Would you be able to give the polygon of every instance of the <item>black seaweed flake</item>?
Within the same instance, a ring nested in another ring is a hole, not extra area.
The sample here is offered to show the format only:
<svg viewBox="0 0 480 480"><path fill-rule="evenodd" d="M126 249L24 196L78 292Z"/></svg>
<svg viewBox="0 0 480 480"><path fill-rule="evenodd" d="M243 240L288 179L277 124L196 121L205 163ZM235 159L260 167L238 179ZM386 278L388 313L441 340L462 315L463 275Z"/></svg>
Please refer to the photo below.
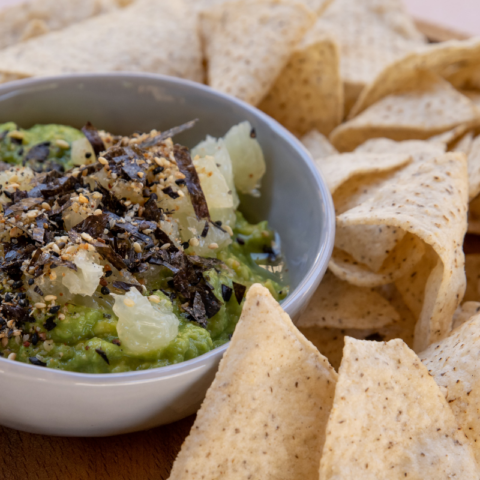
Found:
<svg viewBox="0 0 480 480"><path fill-rule="evenodd" d="M165 131L154 137L146 140L140 144L142 148L148 148L159 144L165 140L193 127L198 120L197 118L193 120L179 126L170 129Z"/></svg>
<svg viewBox="0 0 480 480"><path fill-rule="evenodd" d="M43 198L37 198L25 198L15 202L7 207L4 213L6 217L18 212L25 212L43 202Z"/></svg>
<svg viewBox="0 0 480 480"><path fill-rule="evenodd" d="M105 362L109 365L110 365L109 359L108 358L106 354L102 349L96 347L95 352L100 355Z"/></svg>
<svg viewBox="0 0 480 480"><path fill-rule="evenodd" d="M23 161L24 166L28 163L32 168L34 170L43 170L41 166L37 165L38 163L43 164L48 158L50 154L50 142L47 141L37 144L30 148L25 157Z"/></svg>
<svg viewBox="0 0 480 480"><path fill-rule="evenodd" d="M101 237L109 221L109 215L105 214L101 214L99 215L91 215L87 217L81 222L73 227L73 231L75 231L78 233L85 233L89 235L95 239Z"/></svg>
<svg viewBox="0 0 480 480"><path fill-rule="evenodd" d="M96 250L102 257L113 265L113 266L119 270L125 269L127 267L125 263L123 258L117 253L113 249L110 245L108 245L98 242L92 245L94 246ZM111 271L106 273L106 277L112 275Z"/></svg>
<svg viewBox="0 0 480 480"><path fill-rule="evenodd" d="M122 203L111 193L100 185L97 185L96 189L102 194L101 205L107 210L111 212L116 214L121 215L127 210L127 207Z"/></svg>
<svg viewBox="0 0 480 480"><path fill-rule="evenodd" d="M222 284L222 297L225 302L228 302L230 299L232 295L233 291L233 289L226 285Z"/></svg>
<svg viewBox="0 0 480 480"><path fill-rule="evenodd" d="M116 281L112 284L114 288L128 292L131 288L136 287L139 292L143 294L143 289L141 285L139 284L134 284L120 281Z"/></svg>
<svg viewBox="0 0 480 480"><path fill-rule="evenodd" d="M29 312L28 308L24 308L18 305L14 304L2 304L0 311L3 317L13 320L17 323L17 327L18 327L30 321Z"/></svg>
<svg viewBox="0 0 480 480"><path fill-rule="evenodd" d="M58 178L48 183L44 187L39 185L41 194L47 199L58 195L65 195L71 193L75 190L75 186L77 182L76 178L72 176L66 176L64 177ZM28 195L31 196L31 190Z"/></svg>
<svg viewBox="0 0 480 480"><path fill-rule="evenodd" d="M87 122L85 126L81 129L84 134L91 145L97 157L101 152L105 150L105 146L99 134L97 129L90 123L92 122Z"/></svg>
<svg viewBox="0 0 480 480"><path fill-rule="evenodd" d="M205 225L201 234L201 237L205 238L208 234L209 228L209 222L207 221L206 220Z"/></svg>
<svg viewBox="0 0 480 480"><path fill-rule="evenodd" d="M53 330L57 325L58 324L54 322L55 318L56 317L52 316L48 318L47 318L46 322L43 325L46 330L49 331Z"/></svg>
<svg viewBox="0 0 480 480"><path fill-rule="evenodd" d="M207 317L206 310L201 294L196 291L193 300L193 304L190 306L183 306L184 310L198 323L202 326L206 328L208 318Z"/></svg>
<svg viewBox="0 0 480 480"><path fill-rule="evenodd" d="M35 356L36 357L29 357L29 359L30 363L37 366L46 367L47 365L46 363L40 360Z"/></svg>
<svg viewBox="0 0 480 480"><path fill-rule="evenodd" d="M158 207L157 202L158 198L156 194L152 194L144 205L144 210L142 216L145 219L151 221L158 222L163 219L164 215L162 209Z"/></svg>
<svg viewBox="0 0 480 480"><path fill-rule="evenodd" d="M184 174L187 187L196 216L198 220L205 219L210 220L210 216L205 196L201 187L199 178L189 152L187 148L179 145L174 145L174 156L180 172Z"/></svg>
<svg viewBox="0 0 480 480"><path fill-rule="evenodd" d="M165 187L167 188L162 189L162 191L173 199L175 199L179 198L180 195L176 192L173 190L171 186Z"/></svg>
<svg viewBox="0 0 480 480"><path fill-rule="evenodd" d="M239 305L240 305L244 297L246 290L246 286L243 285L235 282L231 282L233 283L233 287L235 294L236 299Z"/></svg>

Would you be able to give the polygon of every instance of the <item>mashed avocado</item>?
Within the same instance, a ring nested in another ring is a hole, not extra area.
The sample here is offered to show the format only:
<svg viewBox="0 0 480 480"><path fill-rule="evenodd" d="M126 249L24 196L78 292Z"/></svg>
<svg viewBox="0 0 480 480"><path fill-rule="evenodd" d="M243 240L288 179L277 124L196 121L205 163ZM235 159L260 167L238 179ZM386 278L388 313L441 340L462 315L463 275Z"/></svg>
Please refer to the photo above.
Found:
<svg viewBox="0 0 480 480"><path fill-rule="evenodd" d="M80 131L64 125L38 125L25 130L12 123L0 125L0 160L16 166L0 173L1 196L0 231L0 352L3 357L39 366L86 373L112 373L148 369L174 364L194 358L228 342L240 317L245 293L252 284L259 283L268 288L276 300L282 300L288 293L283 260L278 250L279 240L266 221L250 224L237 209L239 200L236 190L256 193L265 169L264 155L248 122L232 129L225 139L209 137L192 150L174 143L170 137L194 122L163 133L153 131L128 137L114 137L88 124Z"/></svg>
<svg viewBox="0 0 480 480"><path fill-rule="evenodd" d="M118 338L116 326L118 320L112 310L85 307L69 304L62 308L65 318L61 320L54 319L55 326L47 321L51 314L34 314L35 322L30 325L38 332L34 335L30 334L27 341L17 342L14 337L10 338L6 347L0 347L0 351L15 352L17 361L29 363L29 358L36 358L50 368L87 373L114 373L153 368L174 364L197 357L229 341L241 313L241 306L233 293L228 301L224 301L220 311L209 320L205 328L192 321L187 320L181 310L178 297L172 300L174 311L180 320L178 336L163 350L145 355L133 355L125 352ZM222 298L222 284L232 287L234 281L249 286L254 283L260 283L270 290L275 299L282 300L288 294L288 287L284 286L270 272L258 265L265 262L254 259L265 255L264 251L270 249L275 234L269 229L266 221L255 224L248 223L239 211L237 217L234 233L235 241L216 256L232 269L228 272L219 274L213 269L204 274L208 282L212 285L217 298ZM158 289L151 293L160 297L173 293L168 285L168 273L158 280ZM281 269L284 263L280 260L277 264Z"/></svg>
<svg viewBox="0 0 480 480"><path fill-rule="evenodd" d="M12 122L0 124L0 160L9 164L28 166L34 171L39 172L50 170L67 170L74 166L71 162L71 146L74 141L84 138L83 133L72 127L54 124L36 125L29 129L22 129Z"/></svg>

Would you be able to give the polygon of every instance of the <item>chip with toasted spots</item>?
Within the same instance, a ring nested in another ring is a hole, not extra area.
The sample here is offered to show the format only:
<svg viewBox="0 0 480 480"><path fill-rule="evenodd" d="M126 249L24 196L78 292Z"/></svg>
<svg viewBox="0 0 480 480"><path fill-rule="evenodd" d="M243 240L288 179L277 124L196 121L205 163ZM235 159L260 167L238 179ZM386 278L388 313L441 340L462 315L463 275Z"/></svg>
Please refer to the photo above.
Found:
<svg viewBox="0 0 480 480"><path fill-rule="evenodd" d="M326 359L297 329L266 288L256 284L249 289L241 316L215 379L206 396L189 436L185 441L173 467L170 480L212 478L252 478L271 479L316 478L325 436L325 427L333 399L337 375Z"/></svg>
<svg viewBox="0 0 480 480"><path fill-rule="evenodd" d="M472 450L468 444L465 433L461 430L441 391L415 353L400 339L384 342L362 341L347 337L333 404L327 427L327 434L320 466L320 479L325 480L368 480L381 479L398 480L407 478L445 480L453 478L478 479L477 468Z"/></svg>

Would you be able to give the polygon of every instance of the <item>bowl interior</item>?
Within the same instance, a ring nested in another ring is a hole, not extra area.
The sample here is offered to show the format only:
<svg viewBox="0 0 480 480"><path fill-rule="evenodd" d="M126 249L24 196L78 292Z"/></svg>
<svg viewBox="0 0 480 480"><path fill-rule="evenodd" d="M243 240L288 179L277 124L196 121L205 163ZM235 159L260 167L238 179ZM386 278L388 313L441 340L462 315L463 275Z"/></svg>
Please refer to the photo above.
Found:
<svg viewBox="0 0 480 480"><path fill-rule="evenodd" d="M332 248L333 230L333 211L328 191L316 171L306 152L295 138L276 122L252 107L200 85L167 77L153 75L112 74L108 75L85 75L38 79L0 86L0 122L13 121L26 128L37 123L61 123L80 128L89 120L99 128L118 134L130 134L135 131L164 130L196 118L200 119L194 128L175 137L175 141L192 147L208 135L223 136L230 127L247 119L255 129L267 161L267 173L263 181L260 198L243 197L241 208L251 221L268 219L272 227L280 234L283 252L286 256L291 293L301 285L304 290L323 274ZM301 306L297 293L306 294L298 291L285 300L284 306L291 315L295 315Z"/></svg>

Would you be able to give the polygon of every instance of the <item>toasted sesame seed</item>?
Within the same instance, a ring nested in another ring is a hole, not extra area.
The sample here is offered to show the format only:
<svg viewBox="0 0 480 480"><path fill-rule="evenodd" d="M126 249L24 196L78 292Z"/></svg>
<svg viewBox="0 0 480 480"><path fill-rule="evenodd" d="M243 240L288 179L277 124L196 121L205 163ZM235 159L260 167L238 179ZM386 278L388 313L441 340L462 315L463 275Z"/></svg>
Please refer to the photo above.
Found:
<svg viewBox="0 0 480 480"><path fill-rule="evenodd" d="M93 238L88 233L84 232L83 233L82 231L81 236L85 241L93 241Z"/></svg>
<svg viewBox="0 0 480 480"><path fill-rule="evenodd" d="M172 245L169 243L165 243L164 245L160 247L161 250L165 250L169 248Z"/></svg>
<svg viewBox="0 0 480 480"><path fill-rule="evenodd" d="M44 300L47 301L47 302L56 300L58 298L54 295L48 295L44 297Z"/></svg>
<svg viewBox="0 0 480 480"><path fill-rule="evenodd" d="M233 236L233 231L230 226L226 225L223 226L223 227L230 236Z"/></svg>
<svg viewBox="0 0 480 480"><path fill-rule="evenodd" d="M189 244L194 247L198 246L199 244L199 240L196 238L194 237L189 240Z"/></svg>
<svg viewBox="0 0 480 480"><path fill-rule="evenodd" d="M78 201L81 203L88 204L89 202L88 198L87 198L82 194L80 194L79 197Z"/></svg>
<svg viewBox="0 0 480 480"><path fill-rule="evenodd" d="M37 302L39 303L35 303L34 306L35 308L40 309L46 308L46 304L45 303Z"/></svg>
<svg viewBox="0 0 480 480"><path fill-rule="evenodd" d="M14 139L23 140L24 136L25 136L24 132L23 132L16 130L12 130L14 131L10 131L7 136Z"/></svg>
<svg viewBox="0 0 480 480"><path fill-rule="evenodd" d="M94 199L98 200L102 199L103 195L99 192L94 192L92 195Z"/></svg>
<svg viewBox="0 0 480 480"><path fill-rule="evenodd" d="M129 307L133 307L135 304L135 303L132 299L128 298L125 298L124 301L125 306Z"/></svg>
<svg viewBox="0 0 480 480"><path fill-rule="evenodd" d="M60 148L64 149L68 149L70 148L70 144L66 141L62 139L57 139L55 142L56 145Z"/></svg>
<svg viewBox="0 0 480 480"><path fill-rule="evenodd" d="M7 323L7 327L10 328L12 328L13 324L14 324L14 320L9 320Z"/></svg>
<svg viewBox="0 0 480 480"><path fill-rule="evenodd" d="M20 185L17 183L12 183L7 186L10 187L14 189L20 188Z"/></svg>
<svg viewBox="0 0 480 480"><path fill-rule="evenodd" d="M47 202L43 202L41 205L42 208L48 211L52 209L51 208L50 206Z"/></svg>
<svg viewBox="0 0 480 480"><path fill-rule="evenodd" d="M9 360L16 360L16 353L13 352L9 354L8 357Z"/></svg>
<svg viewBox="0 0 480 480"><path fill-rule="evenodd" d="M94 215L101 215L103 213L101 209L97 209L94 211Z"/></svg>
<svg viewBox="0 0 480 480"><path fill-rule="evenodd" d="M99 157L97 161L103 165L108 165L108 160L103 157Z"/></svg>
<svg viewBox="0 0 480 480"><path fill-rule="evenodd" d="M184 194L182 190L179 190L175 193L179 193L177 194L181 197L184 197Z"/></svg>
<svg viewBox="0 0 480 480"><path fill-rule="evenodd" d="M217 243L213 242L209 244L208 248L213 250L219 248Z"/></svg>
<svg viewBox="0 0 480 480"><path fill-rule="evenodd" d="M134 242L133 245L134 249L136 253L140 253L142 252L142 248L140 244L138 242Z"/></svg>
<svg viewBox="0 0 480 480"><path fill-rule="evenodd" d="M137 172L137 176L141 178L143 178L144 174L143 172Z"/></svg>
<svg viewBox="0 0 480 480"><path fill-rule="evenodd" d="M62 321L66 319L64 318L66 318L64 314L59 314L58 317L58 319Z"/></svg>
<svg viewBox="0 0 480 480"><path fill-rule="evenodd" d="M17 329L13 331L13 335L17 337L21 335L22 333L22 331Z"/></svg>
<svg viewBox="0 0 480 480"><path fill-rule="evenodd" d="M5 337L3 338L2 339L2 347L6 347L8 344L8 339L9 338Z"/></svg>
<svg viewBox="0 0 480 480"><path fill-rule="evenodd" d="M28 218L33 218L37 217L39 212L37 211L39 210L30 210L32 211L28 211L27 214L26 214Z"/></svg>
<svg viewBox="0 0 480 480"><path fill-rule="evenodd" d="M160 300L156 295L152 295L148 297L148 298L150 302L158 304L160 301Z"/></svg>

